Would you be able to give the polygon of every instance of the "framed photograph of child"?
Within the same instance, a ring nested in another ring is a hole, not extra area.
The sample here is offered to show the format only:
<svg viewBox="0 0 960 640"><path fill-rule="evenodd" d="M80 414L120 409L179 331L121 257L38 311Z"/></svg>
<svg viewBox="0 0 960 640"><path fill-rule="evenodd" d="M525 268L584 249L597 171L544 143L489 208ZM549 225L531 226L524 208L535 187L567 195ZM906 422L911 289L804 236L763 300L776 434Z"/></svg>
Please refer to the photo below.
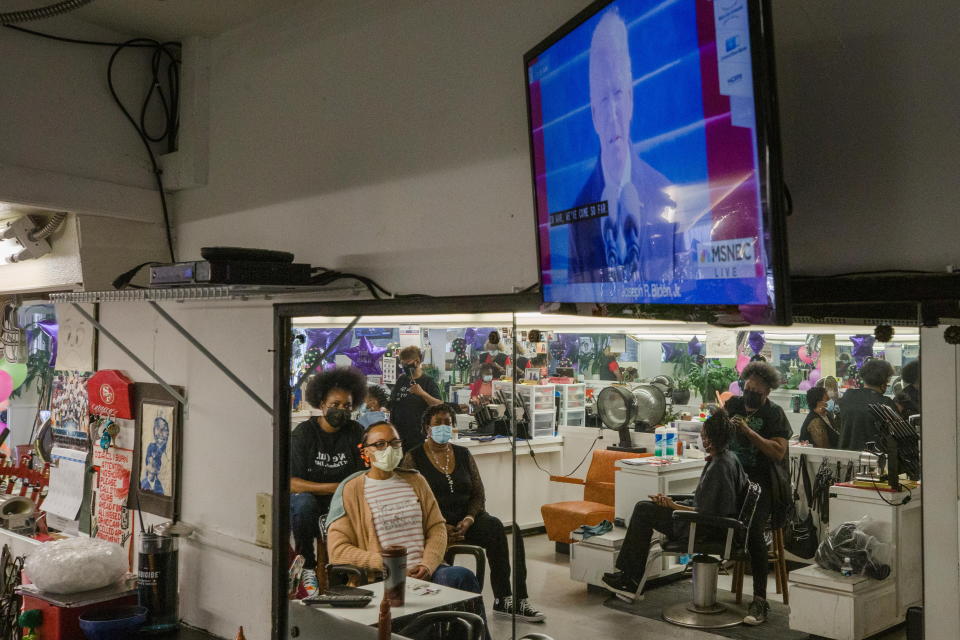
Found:
<svg viewBox="0 0 960 640"><path fill-rule="evenodd" d="M182 445L182 406L161 386L156 384L136 383L134 387L134 397L136 428L135 433L136 439L131 480L129 508L173 519L179 516L179 501L180 469ZM174 387L179 393L183 394L182 388Z"/></svg>

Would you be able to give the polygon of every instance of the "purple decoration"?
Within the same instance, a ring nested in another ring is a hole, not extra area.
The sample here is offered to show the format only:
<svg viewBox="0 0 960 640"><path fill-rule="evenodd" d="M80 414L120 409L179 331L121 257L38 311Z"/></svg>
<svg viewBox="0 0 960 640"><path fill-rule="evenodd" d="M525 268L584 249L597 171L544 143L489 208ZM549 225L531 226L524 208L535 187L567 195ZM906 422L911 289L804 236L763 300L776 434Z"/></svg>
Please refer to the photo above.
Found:
<svg viewBox="0 0 960 640"><path fill-rule="evenodd" d="M676 351L676 343L663 342L661 344L662 358L662 362L673 362L677 354Z"/></svg>
<svg viewBox="0 0 960 640"><path fill-rule="evenodd" d="M874 355L873 346L875 342L875 337L871 335L854 335L849 338L853 344L852 354L856 362L857 367L862 368L864 361Z"/></svg>
<svg viewBox="0 0 960 640"><path fill-rule="evenodd" d="M749 331L748 343L754 354L760 354L765 344L765 339L764 332L760 331Z"/></svg>
<svg viewBox="0 0 960 640"><path fill-rule="evenodd" d="M332 363L336 354L343 353L350 341L348 336L343 339L328 352L328 348L342 331L342 329L315 329L304 329L305 338L305 344L304 353L316 352L318 356L323 354L325 363Z"/></svg>
<svg viewBox="0 0 960 640"><path fill-rule="evenodd" d="M382 375L381 360L382 354L386 351L386 347L376 347L366 336L361 337L357 345L344 350L341 353L348 356L359 370L366 375Z"/></svg>
<svg viewBox="0 0 960 640"><path fill-rule="evenodd" d="M562 343L564 346L564 355L574 361L579 357L580 344L580 338L579 334L562 334Z"/></svg>
<svg viewBox="0 0 960 640"><path fill-rule="evenodd" d="M703 353L703 349L704 345L701 344L696 336L695 336L687 343L688 347L688 354L692 356L700 355Z"/></svg>
<svg viewBox="0 0 960 640"><path fill-rule="evenodd" d="M473 351L481 351L483 350L491 331L495 331L496 329L492 327L485 328L481 327L471 328L466 329L464 337L467 344L472 347ZM506 345L501 342L501 348L506 348Z"/></svg>
<svg viewBox="0 0 960 640"><path fill-rule="evenodd" d="M51 368L55 365L58 347L58 324L55 318L38 321L35 326L50 338L50 359L49 364ZM33 343L33 338L36 334L30 336L30 342Z"/></svg>

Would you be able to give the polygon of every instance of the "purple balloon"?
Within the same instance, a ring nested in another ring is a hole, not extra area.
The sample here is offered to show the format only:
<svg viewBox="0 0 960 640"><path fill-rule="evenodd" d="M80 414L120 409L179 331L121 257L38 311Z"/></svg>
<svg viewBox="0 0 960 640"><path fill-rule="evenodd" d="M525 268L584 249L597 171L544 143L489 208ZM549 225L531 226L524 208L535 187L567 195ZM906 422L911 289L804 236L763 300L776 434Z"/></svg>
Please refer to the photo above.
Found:
<svg viewBox="0 0 960 640"><path fill-rule="evenodd" d="M742 393L739 382L735 381L729 385L728 391L732 394L736 396L742 395Z"/></svg>
<svg viewBox="0 0 960 640"><path fill-rule="evenodd" d="M853 344L852 354L856 362L858 368L862 367L865 360L874 356L873 346L875 342L875 337L871 335L854 335L849 338Z"/></svg>
<svg viewBox="0 0 960 640"><path fill-rule="evenodd" d="M381 360L382 354L386 351L386 347L377 347L365 336L361 338L356 346L343 350L342 353L350 358L353 363L360 371L366 375L382 375Z"/></svg>
<svg viewBox="0 0 960 640"><path fill-rule="evenodd" d="M813 387L814 385L809 380L805 380L801 382L800 382L797 388L801 391L806 391Z"/></svg>
<svg viewBox="0 0 960 640"><path fill-rule="evenodd" d="M811 371L808 377L808 380L810 383L815 385L821 378L821 372L819 368L818 368Z"/></svg>
<svg viewBox="0 0 960 640"><path fill-rule="evenodd" d="M676 355L676 346L674 343L664 342L661 344L662 358L662 362L673 362Z"/></svg>
<svg viewBox="0 0 960 640"><path fill-rule="evenodd" d="M765 344L765 339L764 332L760 331L749 331L748 343L754 354L760 354Z"/></svg>

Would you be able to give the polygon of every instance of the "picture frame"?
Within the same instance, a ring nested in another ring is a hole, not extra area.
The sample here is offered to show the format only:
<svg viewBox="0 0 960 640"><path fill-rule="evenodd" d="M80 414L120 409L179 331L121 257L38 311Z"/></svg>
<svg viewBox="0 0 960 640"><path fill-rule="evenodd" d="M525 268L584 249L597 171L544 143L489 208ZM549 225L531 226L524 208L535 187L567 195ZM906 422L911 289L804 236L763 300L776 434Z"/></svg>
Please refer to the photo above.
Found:
<svg viewBox="0 0 960 640"><path fill-rule="evenodd" d="M128 508L173 519L179 518L182 445L182 405L159 384L134 383L135 442ZM184 393L182 387L173 387L180 395Z"/></svg>

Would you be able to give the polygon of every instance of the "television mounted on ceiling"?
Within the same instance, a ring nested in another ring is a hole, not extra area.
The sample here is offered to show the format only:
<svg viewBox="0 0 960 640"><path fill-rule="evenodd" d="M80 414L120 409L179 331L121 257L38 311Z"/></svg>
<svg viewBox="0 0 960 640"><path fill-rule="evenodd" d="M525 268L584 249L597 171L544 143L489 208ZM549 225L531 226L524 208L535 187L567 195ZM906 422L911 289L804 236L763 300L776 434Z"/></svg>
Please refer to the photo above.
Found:
<svg viewBox="0 0 960 640"><path fill-rule="evenodd" d="M703 320L725 324L790 324L788 268L770 10L768 0L606 0L596 1L524 56L540 279L546 309L577 302L580 309L618 309L611 314Z"/></svg>

